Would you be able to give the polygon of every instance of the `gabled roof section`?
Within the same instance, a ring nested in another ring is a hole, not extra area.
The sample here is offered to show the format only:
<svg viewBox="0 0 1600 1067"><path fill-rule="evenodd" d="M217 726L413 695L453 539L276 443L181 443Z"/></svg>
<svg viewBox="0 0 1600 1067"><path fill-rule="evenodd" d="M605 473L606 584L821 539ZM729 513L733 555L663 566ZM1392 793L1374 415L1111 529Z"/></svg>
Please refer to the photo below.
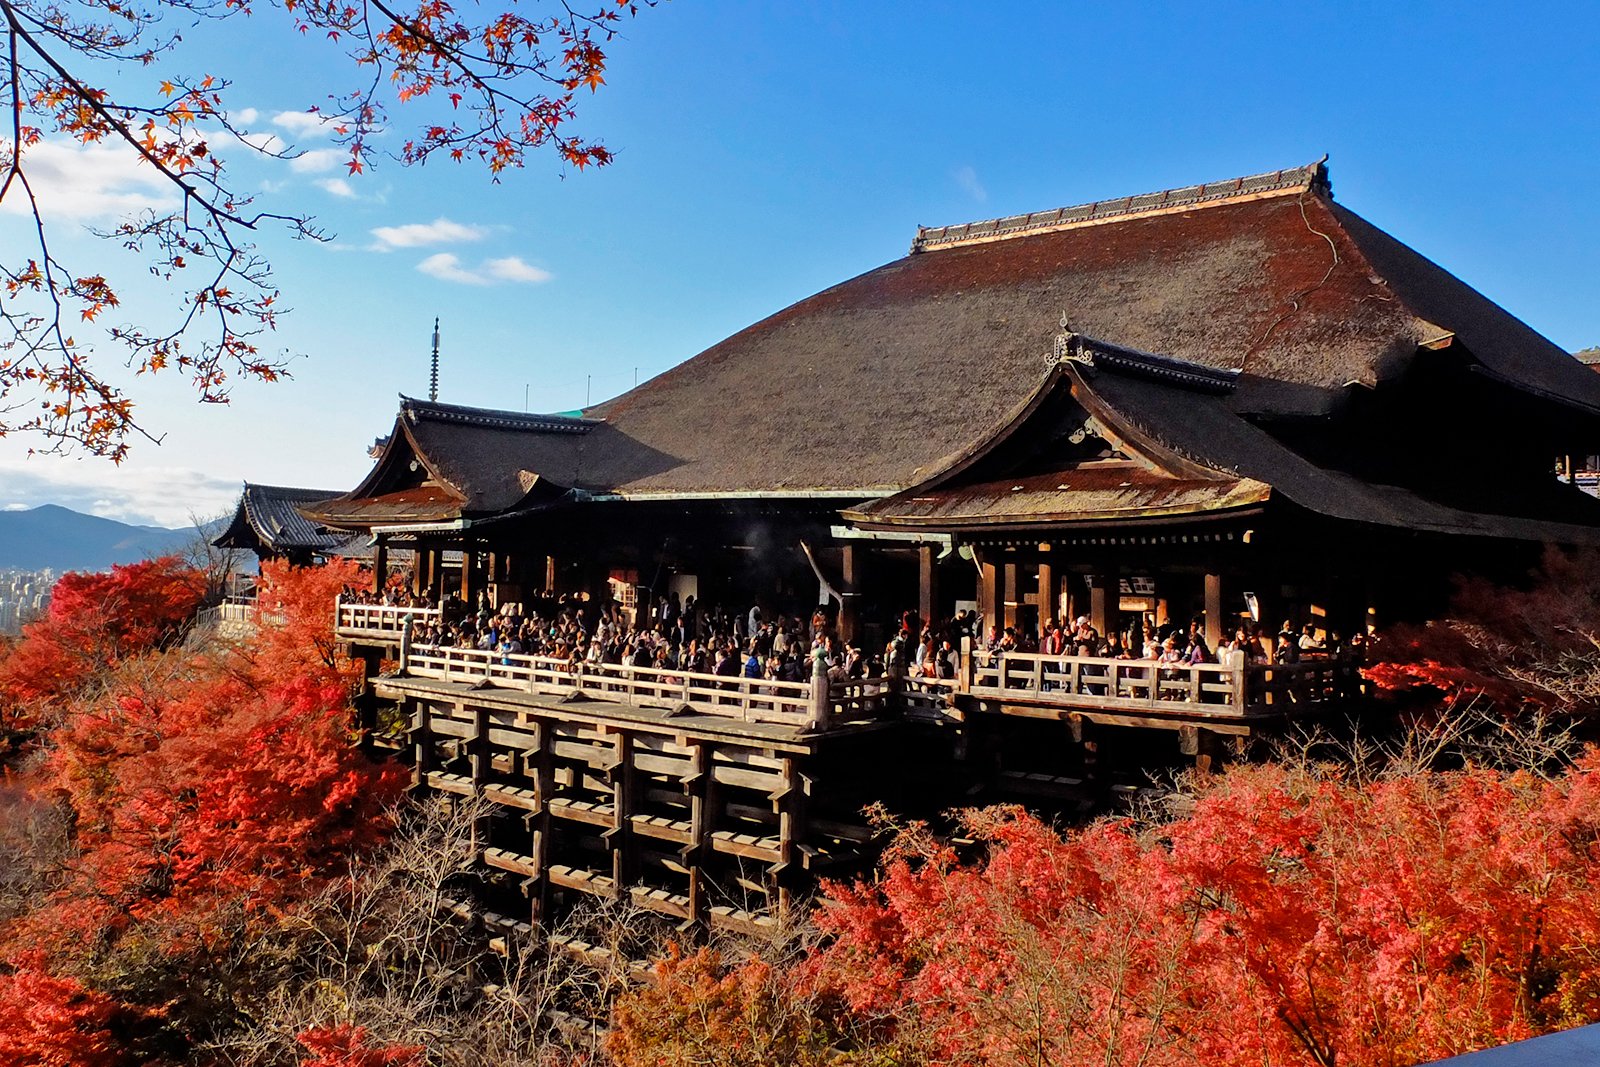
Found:
<svg viewBox="0 0 1600 1067"><path fill-rule="evenodd" d="M930 228L920 226L911 246L912 254L967 244L981 243L1133 219L1208 206L1233 203L1270 196L1299 195L1315 190L1331 196L1326 166L1327 155L1306 166L1190 186L985 221Z"/></svg>
<svg viewBox="0 0 1600 1067"><path fill-rule="evenodd" d="M338 552L347 546L348 535L329 531L309 519L298 510L300 506L316 505L339 495L336 491L255 484L246 482L230 526L211 543L218 546L281 554Z"/></svg>
<svg viewBox="0 0 1600 1067"><path fill-rule="evenodd" d="M976 451L955 460L914 487L844 512L847 520L871 527L907 526L941 530L1006 529L1045 524L1162 521L1223 513L1234 515L1263 503L1272 487L1208 464L1205 457L1177 452L1098 397L1088 379L1114 375L1152 382L1205 399L1231 394L1235 376L1167 357L1133 351L1075 334L1064 334L1055 346L1058 359L1030 401Z"/></svg>
<svg viewBox="0 0 1600 1067"><path fill-rule="evenodd" d="M1065 393L1089 419L1082 428L1115 443L1125 459L1040 464L1025 449L1039 449L1049 459L1051 403L1035 402L1028 416L986 446L985 454L891 497L866 503L845 513L847 520L868 528L913 528L931 532L1013 531L1031 526L1098 525L1226 518L1259 510L1273 501L1348 522L1438 533L1579 544L1600 543L1599 509L1573 489L1569 501L1538 516L1459 508L1414 489L1374 482L1314 462L1259 425L1239 406L1246 397L1203 376L1193 382L1151 370L1172 368L1172 361L1144 353L1119 352L1089 338L1075 338L1057 381L1049 384L1058 413Z"/></svg>

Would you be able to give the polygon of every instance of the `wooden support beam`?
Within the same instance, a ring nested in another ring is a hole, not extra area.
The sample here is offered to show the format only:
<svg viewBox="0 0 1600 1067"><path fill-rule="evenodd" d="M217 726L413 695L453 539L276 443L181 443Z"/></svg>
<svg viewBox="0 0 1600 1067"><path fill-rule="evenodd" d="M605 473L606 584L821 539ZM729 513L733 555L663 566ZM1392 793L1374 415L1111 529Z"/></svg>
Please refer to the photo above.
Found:
<svg viewBox="0 0 1600 1067"><path fill-rule="evenodd" d="M925 625L932 625L939 616L940 602L939 577L937 563L938 547L933 545L922 545L918 547L919 587L918 610Z"/></svg>
<svg viewBox="0 0 1600 1067"><path fill-rule="evenodd" d="M1018 564L1012 560L1001 565L1000 570L1001 583L998 589L1000 625L1004 627L1014 627L1018 624L1019 611L1022 601L1018 583Z"/></svg>
<svg viewBox="0 0 1600 1067"><path fill-rule="evenodd" d="M1039 625L1042 631L1047 622L1058 619L1059 611L1054 568L1047 558L1038 564L1038 584L1036 598L1039 616Z"/></svg>
<svg viewBox="0 0 1600 1067"><path fill-rule="evenodd" d="M469 613L475 609L474 598L476 587L474 569L474 564L476 553L469 547L463 547L460 576L459 595L461 600L467 607Z"/></svg>
<svg viewBox="0 0 1600 1067"><path fill-rule="evenodd" d="M491 756L489 744L489 708L480 704L471 709L474 723L474 735L468 743L468 755L473 795L481 795L489 777ZM487 811L474 822L471 830L474 851L487 847L490 816Z"/></svg>
<svg viewBox="0 0 1600 1067"><path fill-rule="evenodd" d="M866 579L865 571L867 548L850 541L842 547L842 577L843 587L840 591L842 596L838 627L841 639L848 644L857 641L860 636L859 610Z"/></svg>
<svg viewBox="0 0 1600 1067"><path fill-rule="evenodd" d="M613 868L612 877L619 890L632 884L637 877L637 849L632 838L630 817L634 812L632 746L632 734L619 733L614 736L615 769L610 776L613 780L612 799L612 825L607 835L612 852Z"/></svg>
<svg viewBox="0 0 1600 1067"><path fill-rule="evenodd" d="M993 561L981 555L978 560L978 577L976 593L977 609L982 618L985 629L996 626L999 618L998 607L998 570ZM986 639L987 632L978 635L980 643Z"/></svg>
<svg viewBox="0 0 1600 1067"><path fill-rule="evenodd" d="M1204 590L1205 640L1214 656L1231 630L1228 620L1223 617L1224 607L1223 586L1221 574L1207 573L1204 578Z"/></svg>
<svg viewBox="0 0 1600 1067"><path fill-rule="evenodd" d="M1097 573L1089 576L1090 596L1090 606L1089 613L1092 627L1104 637L1108 632L1112 617L1111 612L1110 599L1114 592L1116 577L1102 573Z"/></svg>
<svg viewBox="0 0 1600 1067"><path fill-rule="evenodd" d="M805 821L805 803L810 784L801 773L797 759L786 757L783 761L783 774L785 788L780 805L778 843L778 861L774 869L779 878L777 905L780 919L788 916L794 904L791 886L793 878L788 876L795 870L799 859L798 846L804 835Z"/></svg>
<svg viewBox="0 0 1600 1067"><path fill-rule="evenodd" d="M374 555L372 593L381 594L387 585L388 573L388 544L380 538L375 547Z"/></svg>

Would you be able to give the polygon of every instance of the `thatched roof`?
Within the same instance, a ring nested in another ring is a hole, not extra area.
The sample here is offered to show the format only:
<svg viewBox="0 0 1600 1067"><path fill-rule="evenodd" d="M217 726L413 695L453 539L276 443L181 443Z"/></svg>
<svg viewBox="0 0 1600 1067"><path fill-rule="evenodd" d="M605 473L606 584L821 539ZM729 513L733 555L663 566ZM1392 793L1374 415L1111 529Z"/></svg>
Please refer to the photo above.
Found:
<svg viewBox="0 0 1600 1067"><path fill-rule="evenodd" d="M1457 279L1333 201L1321 162L1308 167L1027 216L919 231L911 254L796 303L576 419L462 408L406 399L374 473L349 495L312 510L322 520L355 526L520 512L593 497L817 497L851 504L898 493L971 456L1034 401L1062 324L1124 349L1149 353L1229 384L1227 439L1265 456L1288 450L1255 423L1336 418L1353 397L1404 379L1421 352L1444 348L1505 388L1600 415L1600 377ZM1243 454L1223 466L1251 467Z"/></svg>

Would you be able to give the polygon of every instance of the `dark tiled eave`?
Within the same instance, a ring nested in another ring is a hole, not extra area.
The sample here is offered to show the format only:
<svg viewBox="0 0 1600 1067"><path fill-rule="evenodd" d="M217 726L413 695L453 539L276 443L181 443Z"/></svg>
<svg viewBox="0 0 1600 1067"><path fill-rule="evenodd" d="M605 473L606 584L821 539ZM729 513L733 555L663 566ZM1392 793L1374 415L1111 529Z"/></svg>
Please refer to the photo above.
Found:
<svg viewBox="0 0 1600 1067"><path fill-rule="evenodd" d="M401 409L404 416L414 423L421 420L497 429L519 430L542 433L586 433L597 424L597 420L567 416L519 412L463 406L415 399L401 396Z"/></svg>

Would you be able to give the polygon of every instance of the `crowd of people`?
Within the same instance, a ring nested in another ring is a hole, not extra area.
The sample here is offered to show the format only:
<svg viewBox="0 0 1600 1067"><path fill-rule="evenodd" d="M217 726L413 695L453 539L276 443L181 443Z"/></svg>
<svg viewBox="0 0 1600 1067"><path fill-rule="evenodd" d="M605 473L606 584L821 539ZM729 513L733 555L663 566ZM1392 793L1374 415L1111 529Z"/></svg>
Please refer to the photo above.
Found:
<svg viewBox="0 0 1600 1067"><path fill-rule="evenodd" d="M440 607L439 615L414 621L411 642L413 648L468 648L510 655L533 655L568 663L615 664L710 675L794 682L808 682L819 669L836 681L884 674L882 661L839 639L827 614L766 616L759 604L740 611L670 594L655 601L642 620L616 601L597 602L580 595L538 593L526 601L491 606L482 596L474 607L449 594L434 606L403 592L391 595L397 606ZM370 593L350 590L346 603L387 602Z"/></svg>
<svg viewBox="0 0 1600 1067"><path fill-rule="evenodd" d="M1348 641L1338 632L1298 626L1286 619L1274 638L1265 626L1240 624L1213 650L1206 641L1204 617L1195 617L1185 626L1170 621L1158 622L1153 612L1131 616L1122 630L1101 635L1085 615L1064 623L1051 619L1044 624L1039 635L1013 627L991 629L984 650L988 655L1003 654L1009 651L1112 659L1153 661L1168 666L1216 663L1229 667L1297 663L1304 657L1365 656L1366 636L1358 631Z"/></svg>
<svg viewBox="0 0 1600 1067"><path fill-rule="evenodd" d="M1286 620L1274 639L1264 627L1240 625L1215 650L1207 644L1202 617L1183 624L1157 620L1153 613L1133 613L1119 630L1101 635L1088 618L1046 621L1038 630L1013 626L985 626L985 619L969 609L944 620L924 620L914 611L903 612L887 629L891 635L880 654L839 638L831 615L820 608L810 615L767 613L759 602L742 611L669 594L655 599L641 614L613 601L595 601L582 594L539 592L525 601L492 605L482 594L472 606L450 593L435 603L399 587L381 593L347 587L344 603L440 609L413 622L412 648L469 648L505 656L532 655L574 664L617 664L726 677L805 682L821 671L834 680L895 676L954 681L960 672L961 650L967 642L981 665L990 665L1012 652L1147 661L1168 670L1207 662L1232 667L1299 662L1302 657L1363 656L1366 638L1359 632L1346 642L1338 632L1299 629Z"/></svg>

